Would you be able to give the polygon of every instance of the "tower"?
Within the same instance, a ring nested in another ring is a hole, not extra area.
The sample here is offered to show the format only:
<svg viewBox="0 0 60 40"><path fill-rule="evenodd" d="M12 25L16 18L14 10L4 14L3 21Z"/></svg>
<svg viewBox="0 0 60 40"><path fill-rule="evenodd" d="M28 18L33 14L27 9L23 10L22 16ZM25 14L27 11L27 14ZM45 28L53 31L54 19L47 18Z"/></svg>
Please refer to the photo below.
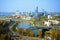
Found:
<svg viewBox="0 0 60 40"><path fill-rule="evenodd" d="M20 15L19 11L17 10L15 14L16 15Z"/></svg>
<svg viewBox="0 0 60 40"><path fill-rule="evenodd" d="M45 12L43 8L42 11L42 12L45 17L45 14L46 10Z"/></svg>
<svg viewBox="0 0 60 40"><path fill-rule="evenodd" d="M39 15L38 14L38 7L37 5L35 12L35 16Z"/></svg>
<svg viewBox="0 0 60 40"><path fill-rule="evenodd" d="M35 12L38 13L38 7L37 5Z"/></svg>

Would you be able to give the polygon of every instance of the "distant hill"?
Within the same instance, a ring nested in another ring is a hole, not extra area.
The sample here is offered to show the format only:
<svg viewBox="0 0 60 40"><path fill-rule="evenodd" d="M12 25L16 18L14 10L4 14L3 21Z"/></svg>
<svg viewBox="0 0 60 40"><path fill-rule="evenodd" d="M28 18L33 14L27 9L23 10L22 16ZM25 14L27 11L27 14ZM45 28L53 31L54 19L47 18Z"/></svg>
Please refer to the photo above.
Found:
<svg viewBox="0 0 60 40"><path fill-rule="evenodd" d="M15 13L13 12L0 12L0 16L9 16L10 15Z"/></svg>

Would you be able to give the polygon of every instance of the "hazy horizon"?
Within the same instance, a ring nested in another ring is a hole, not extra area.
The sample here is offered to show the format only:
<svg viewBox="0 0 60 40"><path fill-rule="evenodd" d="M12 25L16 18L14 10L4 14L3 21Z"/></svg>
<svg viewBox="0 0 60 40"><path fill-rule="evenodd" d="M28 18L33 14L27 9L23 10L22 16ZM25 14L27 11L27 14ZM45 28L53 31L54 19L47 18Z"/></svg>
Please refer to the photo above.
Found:
<svg viewBox="0 0 60 40"><path fill-rule="evenodd" d="M34 12L36 8L37 5L38 7L38 11L41 12L42 12L42 8L43 9L48 12L60 12L60 0L0 0L0 12L16 12L16 10L19 10L19 12L31 12L29 11Z"/></svg>

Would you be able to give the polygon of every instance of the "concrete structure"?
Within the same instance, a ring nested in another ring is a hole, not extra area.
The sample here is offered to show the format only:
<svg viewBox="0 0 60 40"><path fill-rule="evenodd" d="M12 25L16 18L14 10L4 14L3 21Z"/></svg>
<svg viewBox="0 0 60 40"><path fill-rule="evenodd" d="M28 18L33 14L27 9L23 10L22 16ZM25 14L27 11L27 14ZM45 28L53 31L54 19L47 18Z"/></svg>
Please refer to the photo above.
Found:
<svg viewBox="0 0 60 40"><path fill-rule="evenodd" d="M51 25L51 22L50 21L46 21L45 20L44 25L49 26Z"/></svg>
<svg viewBox="0 0 60 40"><path fill-rule="evenodd" d="M55 20L47 20L49 21L45 21L44 24L44 25L49 26L52 24L59 24L59 21Z"/></svg>
<svg viewBox="0 0 60 40"><path fill-rule="evenodd" d="M49 13L48 15L48 19L52 19L52 17Z"/></svg>

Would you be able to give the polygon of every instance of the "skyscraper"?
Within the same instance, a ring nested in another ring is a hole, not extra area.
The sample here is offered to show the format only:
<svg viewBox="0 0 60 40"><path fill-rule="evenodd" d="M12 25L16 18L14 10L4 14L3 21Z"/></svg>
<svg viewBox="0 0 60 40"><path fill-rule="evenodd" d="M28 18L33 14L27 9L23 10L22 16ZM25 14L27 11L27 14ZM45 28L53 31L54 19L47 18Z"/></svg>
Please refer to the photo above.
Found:
<svg viewBox="0 0 60 40"><path fill-rule="evenodd" d="M38 7L37 5L35 12L38 13Z"/></svg>
<svg viewBox="0 0 60 40"><path fill-rule="evenodd" d="M20 15L20 12L17 10L15 14L16 15Z"/></svg>
<svg viewBox="0 0 60 40"><path fill-rule="evenodd" d="M39 15L38 14L38 7L37 5L35 12L35 16Z"/></svg>
<svg viewBox="0 0 60 40"><path fill-rule="evenodd" d="M42 14L45 16L45 14L46 10L45 12L43 8L42 10Z"/></svg>

